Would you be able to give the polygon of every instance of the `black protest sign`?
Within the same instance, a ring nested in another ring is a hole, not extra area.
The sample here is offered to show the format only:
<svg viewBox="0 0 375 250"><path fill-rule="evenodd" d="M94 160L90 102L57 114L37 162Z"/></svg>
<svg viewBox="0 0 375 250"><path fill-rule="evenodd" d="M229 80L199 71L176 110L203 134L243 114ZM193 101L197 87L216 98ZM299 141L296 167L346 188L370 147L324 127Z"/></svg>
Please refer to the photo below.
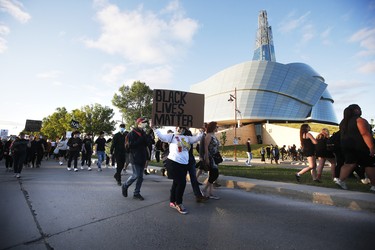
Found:
<svg viewBox="0 0 375 250"><path fill-rule="evenodd" d="M152 119L153 125L168 126L180 126L194 128L202 128L204 121L204 94L199 94L187 92L173 90L169 90L155 89L153 92L153 98Z"/></svg>
<svg viewBox="0 0 375 250"><path fill-rule="evenodd" d="M72 119L70 123L70 125L73 129L74 128L78 129L80 126L79 122Z"/></svg>
<svg viewBox="0 0 375 250"><path fill-rule="evenodd" d="M26 120L25 128L24 130L28 132L39 132L41 129L42 125L42 121L38 120Z"/></svg>

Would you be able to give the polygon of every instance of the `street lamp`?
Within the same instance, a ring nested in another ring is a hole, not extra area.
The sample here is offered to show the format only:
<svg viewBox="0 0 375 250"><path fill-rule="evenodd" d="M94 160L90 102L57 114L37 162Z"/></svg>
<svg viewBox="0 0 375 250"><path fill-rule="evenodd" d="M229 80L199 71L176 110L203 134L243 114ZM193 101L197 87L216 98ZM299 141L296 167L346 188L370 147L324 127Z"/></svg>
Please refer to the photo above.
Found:
<svg viewBox="0 0 375 250"><path fill-rule="evenodd" d="M235 95L230 94L230 98L228 100L229 102L233 102L234 100L234 111L235 119L234 136L234 142L233 140L234 146L234 161L238 161L237 158L237 156L236 147L238 143L237 136L237 112L241 113L240 112L237 108L237 96L236 89L235 87L234 94Z"/></svg>

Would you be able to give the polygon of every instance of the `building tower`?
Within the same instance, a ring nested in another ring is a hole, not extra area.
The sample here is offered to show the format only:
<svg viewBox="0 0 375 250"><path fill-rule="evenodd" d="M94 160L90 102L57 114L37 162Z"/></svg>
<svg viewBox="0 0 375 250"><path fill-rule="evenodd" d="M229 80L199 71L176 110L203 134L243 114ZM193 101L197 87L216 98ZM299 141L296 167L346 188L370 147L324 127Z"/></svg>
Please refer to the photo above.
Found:
<svg viewBox="0 0 375 250"><path fill-rule="evenodd" d="M269 61L276 62L276 60L273 42L272 31L271 26L268 25L267 14L268 13L264 10L259 11L258 22L258 28L256 38L255 48L253 57L253 61Z"/></svg>

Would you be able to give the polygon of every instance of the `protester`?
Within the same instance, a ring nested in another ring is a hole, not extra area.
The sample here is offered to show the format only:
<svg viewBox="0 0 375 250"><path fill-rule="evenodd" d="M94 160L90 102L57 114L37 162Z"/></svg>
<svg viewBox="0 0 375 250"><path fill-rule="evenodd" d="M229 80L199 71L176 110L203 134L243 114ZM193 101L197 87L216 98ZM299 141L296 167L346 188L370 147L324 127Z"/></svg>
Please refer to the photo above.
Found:
<svg viewBox="0 0 375 250"><path fill-rule="evenodd" d="M172 186L170 192L170 207L176 209L179 213L184 214L188 213L187 209L183 206L183 195L185 190L186 184L186 176L189 166L189 152L191 145L199 141L203 134L201 133L196 136L185 136L186 127L176 127L177 131L176 134L163 134L159 128L154 131L158 138L164 142L169 142L169 153L167 158L166 163L168 174L168 178L173 179Z"/></svg>
<svg viewBox="0 0 375 250"><path fill-rule="evenodd" d="M215 133L216 131L217 133L217 123L215 122L211 122L207 125L207 129L204 144L204 160L206 165L209 166L209 176L204 188L203 187L203 191L208 198L217 200L221 198L213 194L213 184L217 179L219 175L218 162L217 164L214 160L214 155L218 153L219 153L219 148L220 144L218 139L216 138Z"/></svg>
<svg viewBox="0 0 375 250"><path fill-rule="evenodd" d="M335 175L336 162L333 150L328 150L327 144L329 137L329 131L327 128L323 128L316 138L317 142L316 146L316 156L318 160L317 171L317 178L320 182L321 181L322 173L326 161L328 161L331 165L331 178L334 179Z"/></svg>
<svg viewBox="0 0 375 250"><path fill-rule="evenodd" d="M93 143L90 132L88 133L83 140L82 145L82 151L81 164L81 168L83 171L85 163L88 167L87 170L89 171L93 170L91 168L91 161L93 150Z"/></svg>
<svg viewBox="0 0 375 250"><path fill-rule="evenodd" d="M63 161L65 160L66 161L68 146L68 140L64 134L60 139L58 143L57 144L59 159L59 164L60 166L63 165Z"/></svg>
<svg viewBox="0 0 375 250"><path fill-rule="evenodd" d="M303 155L307 157L308 163L309 165L297 173L295 175L297 182L300 182L300 179L301 175L309 171L311 172L311 175L313 179L313 181L320 182L317 178L316 167L315 146L313 145L317 144L317 142L313 135L308 131L312 130L308 124L302 124L300 128L300 137L301 145L303 149Z"/></svg>
<svg viewBox="0 0 375 250"><path fill-rule="evenodd" d="M262 146L260 150L261 159L261 163L262 162L266 163L265 159L265 155L266 151L264 147Z"/></svg>
<svg viewBox="0 0 375 250"><path fill-rule="evenodd" d="M80 132L78 131L76 131L72 133L72 137L68 140L67 144L69 147L69 159L67 165L67 170L70 171L71 169L71 162L74 161L74 171L77 172L78 170L77 166L78 164L78 159L82 146L82 141L80 138Z"/></svg>
<svg viewBox="0 0 375 250"><path fill-rule="evenodd" d="M126 149L125 146L126 137L128 133L125 128L125 124L120 124L119 128L119 132L114 135L113 138L110 150L110 154L114 157L115 157L117 163L116 172L114 175L114 177L118 185L120 186L122 185L121 180L121 173L124 168L126 169L129 162L129 154Z"/></svg>
<svg viewBox="0 0 375 250"><path fill-rule="evenodd" d="M20 178L24 163L25 162L28 140L25 139L25 134L21 132L19 138L16 138L11 147L12 151L13 151L14 165L14 173L16 178Z"/></svg>
<svg viewBox="0 0 375 250"><path fill-rule="evenodd" d="M4 145L4 154L6 170L10 172L13 166L13 157L12 153L11 146L16 137L14 136L10 136L10 137L6 142Z"/></svg>
<svg viewBox="0 0 375 250"><path fill-rule="evenodd" d="M95 142L96 148L96 153L98 158L97 163L98 171L102 171L102 162L105 162L106 157L105 150L106 142L107 142L105 138L104 137L104 131L101 131L99 134L99 138L97 138Z"/></svg>
<svg viewBox="0 0 375 250"><path fill-rule="evenodd" d="M344 111L344 119L340 122L341 144L341 148L344 154L345 162L341 169L340 176L336 183L343 189L347 189L347 186L345 182L346 179L352 172L357 165L364 167L368 178L370 179L371 185L370 191L375 192L375 152L374 139L372 135L371 128L367 120L361 117L362 113L361 108L356 104L351 104Z"/></svg>
<svg viewBox="0 0 375 250"><path fill-rule="evenodd" d="M147 159L147 146L149 143L148 138L144 130L146 129L148 120L144 118L138 118L136 121L136 127L128 134L127 138L126 147L128 147L130 151L129 156L129 161L132 167L132 174L122 186L122 193L124 197L128 197L128 189L131 184L136 180L136 184L133 195L133 199L144 200L144 197L140 193L141 188L143 180L144 167Z"/></svg>

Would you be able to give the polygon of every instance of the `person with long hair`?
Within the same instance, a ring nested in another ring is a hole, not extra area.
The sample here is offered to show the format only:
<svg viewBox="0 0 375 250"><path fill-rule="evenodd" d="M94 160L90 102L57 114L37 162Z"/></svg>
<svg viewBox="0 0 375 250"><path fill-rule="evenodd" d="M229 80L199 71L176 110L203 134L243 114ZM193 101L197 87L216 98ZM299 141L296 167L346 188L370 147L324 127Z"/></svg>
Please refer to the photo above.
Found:
<svg viewBox="0 0 375 250"><path fill-rule="evenodd" d="M370 179L371 185L370 191L375 192L375 152L374 139L372 135L371 128L367 120L361 117L362 113L361 108L356 104L351 104L344 111L344 117L340 124L341 142L341 149L344 155L345 162L340 171L340 178L335 182L343 189L347 189L347 186L345 182L346 178L350 175L357 165L359 165L364 168L368 178Z"/></svg>
<svg viewBox="0 0 375 250"><path fill-rule="evenodd" d="M302 124L300 128L300 137L301 145L303 149L303 153L305 157L307 157L308 162L308 166L304 168L295 175L297 182L300 182L300 179L301 175L309 171L311 172L311 175L313 179L313 181L320 182L317 178L316 163L315 148L315 144L317 144L317 142L313 135L310 133L311 127L307 124Z"/></svg>
<svg viewBox="0 0 375 250"><path fill-rule="evenodd" d="M208 198L217 200L221 198L213 194L213 184L217 179L219 175L218 163L217 165L213 159L213 155L219 152L219 148L220 144L218 139L216 138L215 133L216 131L217 133L217 123L215 122L210 122L207 126L206 134L205 139L204 145L205 149L204 154L204 160L206 165L209 166L209 177L203 189L203 191Z"/></svg>
<svg viewBox="0 0 375 250"><path fill-rule="evenodd" d="M317 178L320 182L321 178L323 169L326 161L330 162L331 168L331 173L332 181L335 177L335 173L336 161L333 151L329 151L327 148L327 142L330 136L329 131L326 127L321 130L321 133L317 136L316 141L317 139L316 152L316 156L318 159L317 174Z"/></svg>

